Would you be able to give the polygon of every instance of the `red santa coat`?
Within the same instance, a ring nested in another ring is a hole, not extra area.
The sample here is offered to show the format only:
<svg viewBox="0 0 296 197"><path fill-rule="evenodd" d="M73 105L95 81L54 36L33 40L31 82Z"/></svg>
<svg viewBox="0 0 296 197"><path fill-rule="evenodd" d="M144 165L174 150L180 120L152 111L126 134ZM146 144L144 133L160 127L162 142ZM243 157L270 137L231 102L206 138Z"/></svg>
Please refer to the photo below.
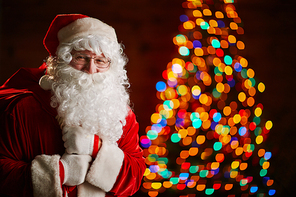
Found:
<svg viewBox="0 0 296 197"><path fill-rule="evenodd" d="M41 89L38 83L39 79L44 73L44 67L34 69L22 68L11 77L0 89L0 193L12 196L62 196L63 194L60 182L59 167L59 158L64 154L65 150L62 139L62 132L56 119L57 111L50 106L51 92ZM142 150L139 146L138 127L134 114L131 110L126 118L127 122L123 129L123 135L116 144L111 144L103 140L101 149L92 163L86 177L86 182L81 185L77 186L77 196L96 196L100 197L111 196L132 196L139 188L144 171L146 167L143 157Z"/></svg>

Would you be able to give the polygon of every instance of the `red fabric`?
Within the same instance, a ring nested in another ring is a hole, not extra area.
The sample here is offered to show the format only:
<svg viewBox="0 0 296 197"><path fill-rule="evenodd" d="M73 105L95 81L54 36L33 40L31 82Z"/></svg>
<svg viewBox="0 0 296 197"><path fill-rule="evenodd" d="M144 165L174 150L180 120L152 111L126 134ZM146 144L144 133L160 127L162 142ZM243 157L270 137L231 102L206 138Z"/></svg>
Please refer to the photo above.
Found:
<svg viewBox="0 0 296 197"><path fill-rule="evenodd" d="M59 161L59 166L60 178L61 186L63 193L63 197L67 197L67 195L68 193L72 194L68 196L68 197L77 196L76 189L75 191L73 190L77 188L75 187L77 186L73 186L71 187L63 185L64 179L65 174L64 167L61 161Z"/></svg>
<svg viewBox="0 0 296 197"><path fill-rule="evenodd" d="M59 161L59 167L60 177L61 187L62 187L64 180L64 175L65 177L64 171L64 167L61 161Z"/></svg>
<svg viewBox="0 0 296 197"><path fill-rule="evenodd" d="M99 150L99 144L100 142L99 137L100 136L96 135L94 137L94 145L92 154L92 158L95 158Z"/></svg>
<svg viewBox="0 0 296 197"><path fill-rule="evenodd" d="M56 55L56 51L59 44L59 41L57 36L59 31L59 30L73 22L78 19L87 17L89 16L78 14L60 14L55 17L50 25L50 26L44 38L43 42L44 46L49 53L50 56L54 56Z"/></svg>
<svg viewBox="0 0 296 197"><path fill-rule="evenodd" d="M62 139L62 133L59 125L56 119L56 110L49 106L51 93L40 88L38 84L39 78L44 74L44 69L21 69L0 88L0 185L0 195L5 194L11 196L33 196L31 176L31 162L36 156L41 154L52 155L57 154L62 155L65 151ZM138 129L138 125L134 114L131 110L127 118L127 123L123 130L123 136L118 142L118 146L123 150L125 157L119 174L116 182L113 188L108 194L108 196L129 196L138 190L144 171L146 167L142 155L142 150L139 146ZM69 196L76 195L76 188L74 191L70 192Z"/></svg>

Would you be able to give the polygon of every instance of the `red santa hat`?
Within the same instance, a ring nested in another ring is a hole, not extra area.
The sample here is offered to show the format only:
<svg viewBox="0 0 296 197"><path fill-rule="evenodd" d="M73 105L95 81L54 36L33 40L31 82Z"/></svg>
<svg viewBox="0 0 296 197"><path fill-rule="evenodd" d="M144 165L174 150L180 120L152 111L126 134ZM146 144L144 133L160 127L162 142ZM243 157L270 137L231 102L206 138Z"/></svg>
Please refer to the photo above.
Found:
<svg viewBox="0 0 296 197"><path fill-rule="evenodd" d="M114 28L99 20L85 15L79 14L62 14L56 16L52 22L44 38L43 43L50 56L56 56L56 51L60 43L69 42L75 38L89 35L93 35L104 36L110 39L110 41L114 41L117 42L117 37Z"/></svg>

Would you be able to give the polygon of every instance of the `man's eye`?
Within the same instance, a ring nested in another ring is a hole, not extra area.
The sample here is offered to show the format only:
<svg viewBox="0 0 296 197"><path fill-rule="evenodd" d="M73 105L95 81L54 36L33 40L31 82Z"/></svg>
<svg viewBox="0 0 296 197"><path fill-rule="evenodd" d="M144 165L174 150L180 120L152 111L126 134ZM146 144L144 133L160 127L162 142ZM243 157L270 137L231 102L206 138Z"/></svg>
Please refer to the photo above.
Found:
<svg viewBox="0 0 296 197"><path fill-rule="evenodd" d="M102 59L96 59L96 62L99 63L104 63L106 62Z"/></svg>
<svg viewBox="0 0 296 197"><path fill-rule="evenodd" d="M84 60L87 59L83 56L77 56L76 59L79 60Z"/></svg>

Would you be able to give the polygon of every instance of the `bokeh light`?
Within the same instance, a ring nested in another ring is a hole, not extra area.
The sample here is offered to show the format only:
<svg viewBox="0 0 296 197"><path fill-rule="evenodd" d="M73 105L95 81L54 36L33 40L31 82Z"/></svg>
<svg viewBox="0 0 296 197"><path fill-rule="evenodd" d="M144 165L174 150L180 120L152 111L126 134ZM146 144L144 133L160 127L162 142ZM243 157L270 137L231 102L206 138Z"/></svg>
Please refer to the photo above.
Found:
<svg viewBox="0 0 296 197"><path fill-rule="evenodd" d="M243 23L236 10L234 0L207 0L183 1L182 6L186 13L179 17L181 24L180 32L172 39L179 55L168 63L166 69L162 74L164 80L156 83L157 97L161 102L155 107L156 111L151 116L151 126L147 126L145 135L140 137L140 143L143 148L147 168L144 174L144 180L142 186L142 191L146 192L150 197L175 195L181 197L212 196L250 196L272 196L276 194L275 181L271 178L272 160L273 153L264 144L274 123L270 120L266 120L262 104L257 102L257 95L263 93L266 87L263 82L258 81L255 70L249 67L249 63L243 52L246 48L242 35L244 34Z"/></svg>

